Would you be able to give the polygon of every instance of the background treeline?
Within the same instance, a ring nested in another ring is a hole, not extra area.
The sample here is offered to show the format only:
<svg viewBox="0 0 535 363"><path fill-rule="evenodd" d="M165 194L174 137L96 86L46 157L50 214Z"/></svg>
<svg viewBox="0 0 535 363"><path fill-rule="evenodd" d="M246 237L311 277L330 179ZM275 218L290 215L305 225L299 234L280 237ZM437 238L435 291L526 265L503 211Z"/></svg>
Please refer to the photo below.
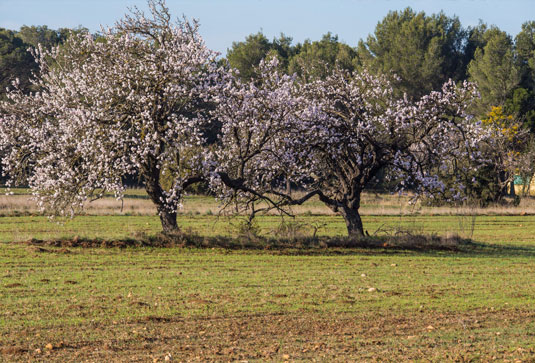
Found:
<svg viewBox="0 0 535 363"><path fill-rule="evenodd" d="M84 32L88 29L80 28L73 29L63 28L56 30L50 29L45 25L43 26L23 26L17 31L0 28L0 98L5 97L6 87L10 86L13 81L18 78L23 88L28 91L32 90L29 80L33 72L37 70L37 65L32 55L28 50L32 47L36 47L40 46L47 48L55 47L63 43L72 32Z"/></svg>
<svg viewBox="0 0 535 363"><path fill-rule="evenodd" d="M535 20L523 23L521 32L514 37L496 27L482 23L474 27L463 27L458 17L449 17L443 13L429 15L408 8L402 11L393 11L377 24L375 31L355 47L340 42L337 36L330 33L325 34L321 40L292 44L292 38L283 34L278 38L270 40L261 32L250 35L243 41L233 43L226 56L231 66L239 70L243 78L255 77L255 68L263 57L277 55L285 71L309 77L323 77L328 70L324 65L331 66L337 63L348 70L358 70L364 67L375 72L392 75L397 93L415 99L438 89L450 78L456 81L470 80L478 83L482 98L475 111L483 117L492 110L492 106L503 106L505 114L511 114L520 119L531 131L535 133Z"/></svg>

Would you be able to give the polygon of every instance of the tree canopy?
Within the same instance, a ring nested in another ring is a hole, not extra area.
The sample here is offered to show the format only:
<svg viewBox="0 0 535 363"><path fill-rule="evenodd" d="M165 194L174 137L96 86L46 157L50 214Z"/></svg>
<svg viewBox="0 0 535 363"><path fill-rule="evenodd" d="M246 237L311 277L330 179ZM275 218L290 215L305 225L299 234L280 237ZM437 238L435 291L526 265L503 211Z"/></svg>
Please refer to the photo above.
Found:
<svg viewBox="0 0 535 363"><path fill-rule="evenodd" d="M247 80L258 77L257 69L261 61L267 57L271 57L275 56L279 58L281 67L286 71L288 68L288 64L296 49L291 46L292 38L281 34L279 38L275 38L273 41L269 41L260 31L258 33L247 36L244 42L233 42L232 46L227 52L227 59L231 67L239 71L240 78Z"/></svg>
<svg viewBox="0 0 535 363"><path fill-rule="evenodd" d="M356 51L351 47L339 41L337 36L330 33L325 34L320 41L307 40L292 46L292 39L282 34L271 42L260 32L247 36L244 42L234 42L226 57L231 67L238 70L242 79L246 80L258 77L258 67L261 61L266 58L276 56L279 61L279 68L288 74L296 73L300 76L306 76L314 78L324 77L337 65L348 70L354 70L356 62Z"/></svg>
<svg viewBox="0 0 535 363"><path fill-rule="evenodd" d="M478 104L480 113L484 113L493 106L504 105L511 92L519 83L520 78L519 71L515 63L512 39L504 32L491 29L486 32L485 37L486 43L483 48L477 48L473 59L469 65L469 74L471 79L478 84L481 95L481 99Z"/></svg>
<svg viewBox="0 0 535 363"><path fill-rule="evenodd" d="M463 57L467 34L457 17L450 18L443 13L435 14L429 16L422 12L418 13L408 8L402 11L392 11L377 25L373 34L369 35L366 41L361 40L358 45L358 58L360 63L375 72L383 74L393 74L400 77L393 82L399 95L405 93L411 98L416 99L433 90L438 90L447 79L459 80L463 78L466 65Z"/></svg>
<svg viewBox="0 0 535 363"><path fill-rule="evenodd" d="M301 76L306 76L311 79L324 78L331 72L334 67L339 67L351 71L355 69L356 53L355 49L339 41L337 36L327 32L320 41L312 41L308 40L303 43L296 46L296 55L290 59L288 71L290 74L295 73Z"/></svg>
<svg viewBox="0 0 535 363"><path fill-rule="evenodd" d="M10 86L12 81L19 79L19 88L25 92L29 92L31 88L30 78L32 77L32 72L37 71L38 67L33 57L29 51L30 48L36 48L41 47L46 49L50 49L63 43L69 36L73 32L85 32L84 28L72 29L63 28L58 30L49 29L47 26L22 26L19 31L0 29L0 98L4 97L6 87Z"/></svg>
<svg viewBox="0 0 535 363"><path fill-rule="evenodd" d="M193 171L201 162L198 155L188 152L203 142L202 129L209 121L203 116L207 111L206 104L211 96L210 89L218 84L218 70L216 54L206 48L197 31L198 25L185 20L174 24L163 1L151 2L151 18L137 10L120 21L97 41L91 34L75 34L69 37L62 48L40 49L33 51L40 66L39 76L34 83L40 92L25 94L18 88L8 94L9 100L2 103L0 109L0 148L5 156L3 160L4 172L10 175L12 181L29 185L34 191L40 205L61 215L80 210L86 200L100 197L106 192L113 192L119 199L124 189L123 178L137 173L142 179L148 194L157 207L164 231L177 229L176 213L185 187L197 180ZM163 175L171 175L169 186L164 186ZM58 67L49 67L50 62L57 63Z"/></svg>
<svg viewBox="0 0 535 363"><path fill-rule="evenodd" d="M10 86L12 82L18 79L21 89L28 89L30 85L31 72L37 69L33 56L27 50L28 46L21 38L17 37L15 32L8 30L0 29L0 99L4 97L6 88Z"/></svg>

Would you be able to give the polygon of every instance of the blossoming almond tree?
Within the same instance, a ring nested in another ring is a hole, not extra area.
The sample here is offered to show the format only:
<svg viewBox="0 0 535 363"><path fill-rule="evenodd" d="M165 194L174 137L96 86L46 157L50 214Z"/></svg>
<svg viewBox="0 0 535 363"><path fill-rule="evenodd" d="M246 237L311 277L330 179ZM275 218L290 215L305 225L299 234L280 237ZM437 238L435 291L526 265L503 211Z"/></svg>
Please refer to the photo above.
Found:
<svg viewBox="0 0 535 363"><path fill-rule="evenodd" d="M444 185L440 178L440 171L455 174L460 167L472 167L473 163L466 164L455 163L465 159L478 160L477 146L484 135L479 124L475 123L466 111L476 93L473 85L467 83L458 87L451 81L445 84L440 92L433 92L416 102L394 99L391 85L386 78L369 74L365 70L354 74L338 69L324 80L319 80L305 86L304 92L313 110L320 109L309 116L305 113L297 127L293 129L294 141L300 159L297 163L305 165L309 172L310 181L305 188L318 194L321 201L344 217L349 235L363 235L364 231L359 211L362 192L377 176L382 169L388 169L400 177L401 188L410 187L418 193L436 194L444 192ZM462 183L457 183L455 197L462 198Z"/></svg>
<svg viewBox="0 0 535 363"><path fill-rule="evenodd" d="M302 203L315 195L330 208L344 217L349 235L363 236L364 231L359 212L361 193L382 169L388 169L399 177L403 187L409 187L419 193L452 195L441 179L443 174L455 175L481 161L476 149L484 136L483 129L465 112L476 92L471 83L456 87L452 82L445 84L441 92L433 92L417 102L395 99L391 85L386 78L371 75L365 71L353 74L337 69L325 79L301 85L293 77L281 76L276 72L276 61L260 65L259 80L254 84L246 85L235 83L227 88L225 99L216 110L218 117L223 123L221 147L216 175L231 174L239 183L239 188L228 190L227 196L254 204L259 199L267 199L271 207L279 208ZM288 178L307 193L297 200L283 191L281 181ZM463 185L459 182L454 185L454 198L462 198Z"/></svg>
<svg viewBox="0 0 535 363"><path fill-rule="evenodd" d="M310 116L303 112L300 121L293 130L293 143L299 164L308 169L310 181L303 185L306 189L317 194L321 201L344 217L349 235L363 235L364 231L359 211L362 192L374 179L382 169L389 169L400 177L402 187L410 187L418 193L436 194L444 192L444 185L440 178L441 172L458 173L460 167L472 167L474 163L462 164L456 162L467 158L474 161L478 160L477 146L485 134L466 111L476 93L473 85L466 83L458 87L451 81L445 84L440 92L433 92L416 102L394 99L391 85L386 78L369 74L365 70L354 74L338 69L324 80L319 80L304 86L304 93L309 103ZM462 183L457 183L455 197L462 198Z"/></svg>
<svg viewBox="0 0 535 363"><path fill-rule="evenodd" d="M16 87L8 93L9 100L0 104L0 148L3 153L3 172L10 177L10 185L25 184L30 186L40 206L61 215L78 212L86 200L100 197L106 192L112 192L120 199L124 190L124 176L135 175L140 177L151 200L156 204L164 232L177 230L176 213L185 187L200 180L201 154L194 151L204 142L203 132L209 125L205 106L210 102L223 74L218 67L215 53L206 48L197 30L197 23L184 20L173 23L163 0L150 0L149 4L151 11L150 17L136 9L97 38L87 34L72 34L63 47L48 51L41 49L34 51L40 70L34 82L40 91L28 95L22 94Z"/></svg>

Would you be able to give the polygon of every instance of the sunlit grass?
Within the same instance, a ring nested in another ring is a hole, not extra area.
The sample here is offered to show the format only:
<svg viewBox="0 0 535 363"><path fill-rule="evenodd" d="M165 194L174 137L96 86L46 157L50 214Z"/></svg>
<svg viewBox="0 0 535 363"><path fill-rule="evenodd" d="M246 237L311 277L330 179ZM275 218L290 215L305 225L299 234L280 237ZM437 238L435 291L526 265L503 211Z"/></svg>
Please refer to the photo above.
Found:
<svg viewBox="0 0 535 363"><path fill-rule="evenodd" d="M329 361L342 356L354 361L374 359L454 360L531 359L535 356L534 330L532 309L535 304L535 268L532 261L535 256L535 215L520 213L516 215L455 215L432 213L410 214L370 214L363 217L365 229L372 235L426 234L457 235L472 239L476 244L461 252L437 251L420 252L390 249L297 249L236 251L214 248L73 248L38 246L23 241L85 238L111 241L154 236L161 231L160 219L152 212L121 214L101 206L101 212L55 221L31 212L17 216L13 209L5 209L0 221L0 360L55 361L152 360L170 352L177 360L220 359L284 360L288 351L294 359L310 360L320 356ZM303 236L344 236L347 232L341 216L309 211L323 206L317 201L311 201L297 217L259 216L256 221L260 235L276 238L291 232ZM182 231L201 236L238 236L244 217L216 215L214 198L193 196L186 199L185 210L177 219ZM365 199L364 210L396 209L397 197L369 195ZM136 191L126 201L149 203L142 192ZM27 198L20 189L19 194L7 198ZM238 340L243 351L232 351ZM45 348L49 343L56 347L52 350Z"/></svg>
<svg viewBox="0 0 535 363"><path fill-rule="evenodd" d="M0 250L0 303L0 347L16 346L22 353L18 357L38 359L47 351L47 360L69 360L76 351L91 361L114 357L119 360L137 359L162 348L185 360L196 358L180 347L190 336L209 346L226 346L233 333L217 326L219 321L235 321L245 329L260 317L267 317L262 326L254 326L242 344L255 342L254 334L281 322L290 322L300 317L302 326L319 324L330 333L319 341L332 347L331 356L400 358L410 356L420 357L433 355L437 359L455 351L463 356L474 351L456 341L470 341L482 357L528 357L533 344L529 313L535 303L533 293L535 286L533 263L534 248L525 251L526 255L506 249L488 250L483 248L469 253L432 252L427 253L356 250L336 250L334 255L282 255L266 251L245 252L214 249L153 248L101 249L39 247L5 243ZM282 339L295 356L310 359L308 339L318 339L309 331L283 326L271 335L264 336L255 344L265 346L264 340ZM366 350L343 348L348 334L366 343L381 341ZM180 335L169 335L165 331L175 331L173 327L190 321L193 325ZM339 333L336 327L341 318L353 325ZM203 358L218 359L213 350L204 350ZM44 347L50 343L60 347L50 351ZM244 353L254 357L255 349ZM292 328L292 337L284 332ZM8 360L18 356L7 355Z"/></svg>

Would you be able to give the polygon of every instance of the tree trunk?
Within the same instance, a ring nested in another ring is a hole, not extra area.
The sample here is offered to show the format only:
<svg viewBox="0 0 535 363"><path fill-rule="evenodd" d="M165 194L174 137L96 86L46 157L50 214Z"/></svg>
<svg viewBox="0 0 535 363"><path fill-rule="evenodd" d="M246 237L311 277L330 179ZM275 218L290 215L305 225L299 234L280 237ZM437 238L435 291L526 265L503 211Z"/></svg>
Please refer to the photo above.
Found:
<svg viewBox="0 0 535 363"><path fill-rule="evenodd" d="M340 211L345 221L349 237L363 237L364 235L362 220L357 208L352 208L344 206Z"/></svg>
<svg viewBox="0 0 535 363"><path fill-rule="evenodd" d="M291 182L289 177L287 177L286 180L286 194L290 196L291 196Z"/></svg>
<svg viewBox="0 0 535 363"><path fill-rule="evenodd" d="M179 231L177 220L176 205L171 205L165 201L163 188L160 183L160 170L154 166L157 163L153 162L150 166L146 168L144 175L146 191L153 203L157 206L157 210L161 221L163 232L167 234Z"/></svg>
<svg viewBox="0 0 535 363"><path fill-rule="evenodd" d="M179 229L177 223L177 214L175 211L171 212L167 210L161 210L158 206L161 223L163 231L166 235L167 234L179 231Z"/></svg>
<svg viewBox="0 0 535 363"><path fill-rule="evenodd" d="M364 231L361 217L359 213L360 203L361 189L355 188L351 194L346 197L343 201L338 201L325 195L320 192L318 193L319 199L335 212L341 214L345 221L349 237L355 237L359 238L364 236Z"/></svg>

